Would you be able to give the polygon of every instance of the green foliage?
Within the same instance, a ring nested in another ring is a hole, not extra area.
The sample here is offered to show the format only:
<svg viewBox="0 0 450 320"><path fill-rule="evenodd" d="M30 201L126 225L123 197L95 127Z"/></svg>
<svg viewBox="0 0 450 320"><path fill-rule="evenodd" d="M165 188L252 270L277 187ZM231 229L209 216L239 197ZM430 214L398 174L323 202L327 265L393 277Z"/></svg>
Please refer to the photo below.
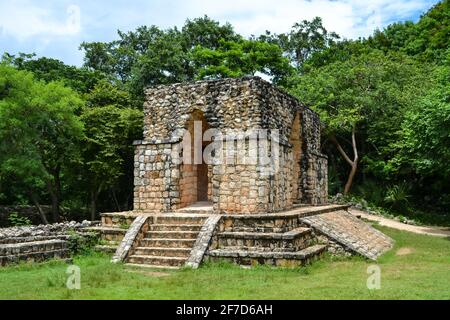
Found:
<svg viewBox="0 0 450 320"><path fill-rule="evenodd" d="M320 17L316 17L310 21L304 20L300 23L295 23L290 32L277 35L272 35L269 30L259 38L263 41L279 45L291 62L296 68L301 69L304 63L316 53L322 52L324 50L335 44L339 37L335 32L328 32L322 24L322 20Z"/></svg>
<svg viewBox="0 0 450 320"><path fill-rule="evenodd" d="M376 31L373 36L366 39L369 46L381 49L385 51L402 51L423 61L442 63L448 55L448 49L450 45L450 0L443 0L430 9L416 24L409 21L402 23L396 23L392 24L382 31Z"/></svg>
<svg viewBox="0 0 450 320"><path fill-rule="evenodd" d="M419 98L415 104L406 113L401 126L401 138L395 145L401 150L392 161L393 166L399 168L412 167L417 173L421 174L436 175L448 180L450 177L450 169L448 165L448 160L450 157L450 65L437 68L434 73L434 78L438 79L438 83L425 95Z"/></svg>
<svg viewBox="0 0 450 320"><path fill-rule="evenodd" d="M186 21L181 29L175 27L164 30L154 26L143 26L129 32L118 31L117 39L108 43L96 42L80 44L85 54L84 67L77 68L49 58L36 58L34 54L4 55L0 67L0 201L6 204L38 202L58 204L62 198L69 214L75 210L89 208L94 219L96 210L129 210L133 185L133 140L141 138L143 89L147 86L205 79L263 74L271 78L273 83L282 86L320 114L324 127L323 148L330 158L329 189L331 193L341 192L343 183L349 171L348 162L334 145L337 140L350 157L353 151L352 133L355 132L355 146L359 154L354 195L366 198L370 205L413 214L418 206L425 210L447 212L450 202L450 170L447 162L450 157L450 101L449 0L442 0L416 22L395 23L365 39L341 41L336 34L325 29L320 18L296 23L288 32L244 39L229 23L221 24L206 16Z"/></svg>
<svg viewBox="0 0 450 320"><path fill-rule="evenodd" d="M142 125L142 112L132 109L121 109L115 106L105 106L85 110L82 115L81 119L85 125L86 143L83 149L83 155L84 163L88 168L88 172L94 176L95 181L108 185L116 180L119 176L123 174L121 167L124 161L122 152L126 150L131 151L131 147L132 133L136 132Z"/></svg>
<svg viewBox="0 0 450 320"><path fill-rule="evenodd" d="M372 206L381 207L385 205L386 187L380 184L373 180L368 180L356 186L355 190L355 194L359 196L367 202L365 203L370 203ZM361 204L360 201L357 202Z"/></svg>
<svg viewBox="0 0 450 320"><path fill-rule="evenodd" d="M58 82L51 82L47 84L41 81L36 81L30 72L20 71L1 63L0 70L0 168L2 174L14 176L19 182L28 188L27 192L33 194L35 189L46 187L51 194L54 206L53 215L55 220L59 219L59 207L61 183L61 172L62 168L76 162L78 154L78 144L83 136L83 126L75 113L80 111L83 106L83 102L75 92Z"/></svg>
<svg viewBox="0 0 450 320"><path fill-rule="evenodd" d="M313 70L292 80L293 87L291 92L319 112L321 119L326 125L327 134L342 134L350 132L353 127L368 122L380 115L384 115L392 119L410 101L407 95L409 90L415 88L415 81L420 72L414 61L404 56L392 54L387 56L379 51L372 51L366 54L356 55L343 62L335 62Z"/></svg>
<svg viewBox="0 0 450 320"><path fill-rule="evenodd" d="M235 77L240 77L248 75L253 75L257 72L263 72L272 77L275 82L279 82L290 73L289 59L283 57L282 49L275 44L259 41L243 39L239 41L220 41L218 48L212 49L197 46L193 52L193 60L196 67L196 78L201 79Z"/></svg>
<svg viewBox="0 0 450 320"><path fill-rule="evenodd" d="M61 61L55 59L43 57L39 58L35 58L35 54L25 54L21 53L17 56L4 53L2 60L7 63L21 70L29 71L33 73L35 78L39 80L44 80L45 82L58 81L62 82L67 86L80 93L88 93L95 85L99 81L104 77L98 72L89 71L87 68L78 68L74 66L70 66L66 65Z"/></svg>
<svg viewBox="0 0 450 320"><path fill-rule="evenodd" d="M94 248L99 242L97 234L93 233L87 233L81 234L74 232L72 232L69 237L68 242L68 247L73 255L88 255L93 253Z"/></svg>
<svg viewBox="0 0 450 320"><path fill-rule="evenodd" d="M91 218L94 219L96 210L98 196L103 191L116 187L119 183L119 178L126 173L132 175L126 165L133 162L134 151L132 145L133 140L140 138L143 119L143 113L136 109L132 108L133 102L129 93L120 89L108 82L101 81L86 97L87 106L82 112L80 119L84 125L85 138L81 150L81 158L80 175L85 178L86 188L89 192L91 211Z"/></svg>
<svg viewBox="0 0 450 320"><path fill-rule="evenodd" d="M288 88L292 93L319 112L326 126L323 131L326 144L333 135L339 139L345 152L350 153L350 129L356 125L356 137L361 169L356 178L355 194L363 195L371 202L395 211L406 211L410 213L417 207L432 211L440 210L447 213L450 186L448 182L450 177L447 162L449 158L448 114L449 98L449 42L449 1L445 0L436 5L417 22L396 23L366 39L340 41L314 53L301 67L299 74L291 78ZM409 200L392 203L383 188L374 189L370 185L400 185L408 189ZM339 160L339 152L328 147L329 158L333 160L338 179L346 169L346 163Z"/></svg>
<svg viewBox="0 0 450 320"><path fill-rule="evenodd" d="M155 26L148 27L144 26L138 28L134 31L126 33L119 31L119 39L109 43L84 43L80 46L85 52L85 66L92 70L100 71L122 81L136 98L142 96L144 87L151 85L191 81L198 79L250 75L260 72L274 77L274 81L280 81L290 72L290 67L283 55L283 51L275 44L253 39L245 40L240 35L236 34L230 24L221 25L217 22L206 17L186 21L181 31L175 27L166 30L162 30Z"/></svg>
<svg viewBox="0 0 450 320"><path fill-rule="evenodd" d="M404 211L408 211L410 204L409 200L410 196L410 189L409 185L404 182L403 183L389 187L386 192L386 196L385 196L384 200L390 207L399 212Z"/></svg>
<svg viewBox="0 0 450 320"><path fill-rule="evenodd" d="M374 263L358 257L343 259L333 259L329 257L316 262L306 268L270 268L266 266L244 269L236 265L224 264L208 264L196 270L188 269L161 271L150 270L130 272L129 268L121 264L110 264L110 256L97 254L74 257L74 264L81 268L81 290L68 290L65 285L67 278L67 264L60 261L53 261L43 264L26 264L2 268L2 281L0 281L0 299L177 299L373 299L450 299L449 284L448 255L450 243L447 239L421 235L384 228L379 229L395 240L395 247L391 251L379 258L377 262L382 267L382 290L369 290L366 285L367 281L367 267ZM407 255L395 255L399 248L410 248L412 252Z"/></svg>
<svg viewBox="0 0 450 320"><path fill-rule="evenodd" d="M8 221L9 225L13 227L20 226L27 226L32 224L31 220L27 217L20 216L17 212L11 212L8 217Z"/></svg>

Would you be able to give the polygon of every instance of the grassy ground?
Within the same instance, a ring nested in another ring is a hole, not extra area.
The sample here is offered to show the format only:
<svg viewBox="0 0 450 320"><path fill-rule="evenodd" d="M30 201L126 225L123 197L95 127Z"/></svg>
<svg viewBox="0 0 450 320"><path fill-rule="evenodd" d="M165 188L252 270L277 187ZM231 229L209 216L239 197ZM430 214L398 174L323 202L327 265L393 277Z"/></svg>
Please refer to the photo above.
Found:
<svg viewBox="0 0 450 320"><path fill-rule="evenodd" d="M396 240L395 248L380 258L377 263L381 270L381 290L367 290L367 267L374 263L357 257L337 260L328 257L306 268L290 269L275 269L267 267L244 269L226 263L206 265L197 270L184 269L177 271L170 271L163 275L158 274L148 275L137 273L125 272L123 266L110 264L108 256L102 255L79 256L73 262L81 268L81 290L68 290L65 285L67 277L66 271L67 265L61 262L54 261L44 264L33 264L14 266L0 269L0 299L450 299L450 240L435 237L419 235L385 228L378 228ZM398 255L400 248L403 255Z"/></svg>

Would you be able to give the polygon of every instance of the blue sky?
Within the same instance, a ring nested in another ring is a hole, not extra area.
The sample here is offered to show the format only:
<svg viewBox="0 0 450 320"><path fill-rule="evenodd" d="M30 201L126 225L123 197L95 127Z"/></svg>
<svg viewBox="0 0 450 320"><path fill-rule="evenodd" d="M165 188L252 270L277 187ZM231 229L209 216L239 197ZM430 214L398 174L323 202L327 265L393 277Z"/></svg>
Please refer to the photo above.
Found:
<svg viewBox="0 0 450 320"><path fill-rule="evenodd" d="M106 0L0 0L0 54L6 51L14 54L18 52L34 52L41 56L57 58L69 64L82 65L83 53L77 49L82 41L110 41L116 38L116 30L130 31L141 25L156 25L163 28L182 25L187 18L199 17L206 14L215 20L232 23L236 31L245 36L262 34L266 29L276 33L287 32L294 23L305 19L309 20L316 16L321 16L327 29L347 38L356 38L370 35L375 28L382 28L395 21L416 20L434 4L437 0L311 0L224 0L220 1L208 0L126 0Z"/></svg>

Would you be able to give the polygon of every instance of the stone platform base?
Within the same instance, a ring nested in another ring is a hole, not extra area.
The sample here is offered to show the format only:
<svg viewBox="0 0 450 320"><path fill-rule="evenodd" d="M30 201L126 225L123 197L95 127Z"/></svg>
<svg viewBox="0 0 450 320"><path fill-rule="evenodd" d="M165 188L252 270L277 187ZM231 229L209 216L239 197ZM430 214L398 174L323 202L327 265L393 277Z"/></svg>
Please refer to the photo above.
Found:
<svg viewBox="0 0 450 320"><path fill-rule="evenodd" d="M133 266L140 265L148 267L175 268L184 266L197 267L205 260L228 260L238 264L246 265L267 264L275 266L291 267L304 265L318 258L327 250L336 254L336 246L341 246L345 250L374 259L392 247L393 240L346 212L347 206L332 205L323 206L301 206L295 209L277 213L242 215L224 215L212 214L202 206L198 207L201 213L195 213L195 207L188 210L159 214L143 212L110 213L102 215L102 226L93 229L101 233L104 243L98 248L112 252L115 248L114 262L124 262Z"/></svg>
<svg viewBox="0 0 450 320"><path fill-rule="evenodd" d="M252 250L226 249L221 249L211 250L208 254L207 259L210 261L216 261L227 260L243 266L267 265L283 267L294 267L303 266L312 262L317 259L319 259L326 250L327 246L323 245L317 244L295 252L276 252Z"/></svg>
<svg viewBox="0 0 450 320"><path fill-rule="evenodd" d="M3 266L7 264L23 262L41 262L46 260L55 258L64 259L70 257L70 252L67 245L67 241L61 240L45 240L41 241L38 241L0 245L0 266Z"/></svg>

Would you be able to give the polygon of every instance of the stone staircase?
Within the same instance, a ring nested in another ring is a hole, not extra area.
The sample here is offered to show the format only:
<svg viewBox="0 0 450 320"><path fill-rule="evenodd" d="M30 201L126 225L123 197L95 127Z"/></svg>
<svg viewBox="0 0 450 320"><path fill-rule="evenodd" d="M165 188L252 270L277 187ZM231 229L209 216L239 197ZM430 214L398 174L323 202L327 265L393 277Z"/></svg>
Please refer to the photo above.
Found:
<svg viewBox="0 0 450 320"><path fill-rule="evenodd" d="M266 214L250 214L221 215L211 214L208 207L190 208L168 213L148 213L140 212L103 214L101 230L103 241L120 242L113 257L112 262L122 262L131 267L166 268L179 268L186 265L196 268L204 260L226 260L242 265L251 265L264 264L278 266L292 267L305 265L320 257L334 242L323 236L316 226L312 226L305 219L316 217L320 219L330 214L341 216L348 206L334 205L323 206L300 206L288 211ZM122 227L128 225L127 229Z"/></svg>
<svg viewBox="0 0 450 320"><path fill-rule="evenodd" d="M101 244L96 245L95 249L106 253L114 253L125 235L129 226L138 215L132 212L115 212L113 213L105 213L101 214L101 225L99 226L87 228L88 231L94 232L100 234L100 240Z"/></svg>
<svg viewBox="0 0 450 320"><path fill-rule="evenodd" d="M47 260L56 258L61 259L65 259L70 257L70 251L68 248L67 241L58 239L49 239L51 240L46 240L14 243L0 244L0 266L3 266L7 264L23 262L41 262Z"/></svg>
<svg viewBox="0 0 450 320"><path fill-rule="evenodd" d="M127 266L134 266L156 268L178 268L183 266L189 257L198 235L206 218L201 216L191 215L186 215L164 214L153 219L153 223L148 225L148 230L131 251L125 262Z"/></svg>

